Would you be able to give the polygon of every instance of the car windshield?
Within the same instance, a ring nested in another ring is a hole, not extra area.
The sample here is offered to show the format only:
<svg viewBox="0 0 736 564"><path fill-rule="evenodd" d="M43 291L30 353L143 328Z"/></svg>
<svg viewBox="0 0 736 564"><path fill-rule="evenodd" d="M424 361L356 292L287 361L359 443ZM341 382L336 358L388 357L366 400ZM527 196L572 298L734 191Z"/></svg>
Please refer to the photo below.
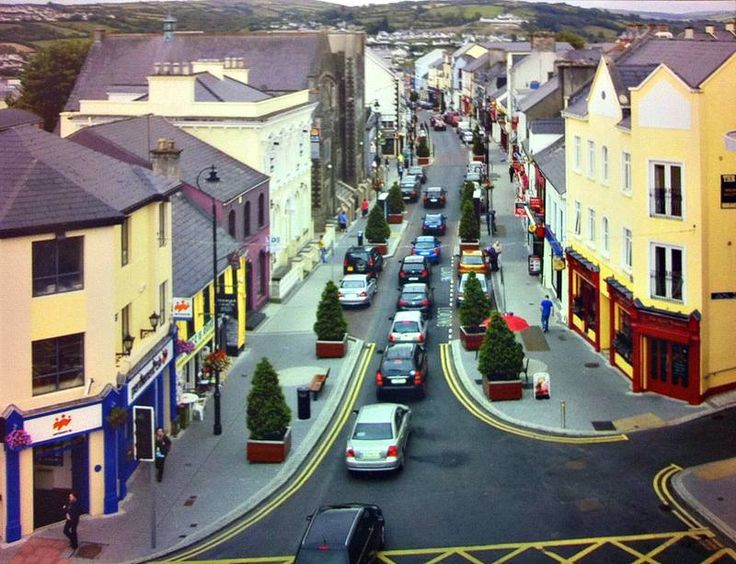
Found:
<svg viewBox="0 0 736 564"><path fill-rule="evenodd" d="M365 285L364 281L360 280L344 280L341 285L342 288L363 288L366 286Z"/></svg>
<svg viewBox="0 0 736 564"><path fill-rule="evenodd" d="M395 333L401 334L416 333L420 331L419 324L415 321L404 320L396 323L393 325L392 332Z"/></svg>
<svg viewBox="0 0 736 564"><path fill-rule="evenodd" d="M381 440L394 438L390 422L378 422L376 423L357 423L353 433L352 438L358 440Z"/></svg>
<svg viewBox="0 0 736 564"><path fill-rule="evenodd" d="M471 255L469 256L464 256L462 261L464 264L473 265L482 265L483 263L482 257L477 255Z"/></svg>

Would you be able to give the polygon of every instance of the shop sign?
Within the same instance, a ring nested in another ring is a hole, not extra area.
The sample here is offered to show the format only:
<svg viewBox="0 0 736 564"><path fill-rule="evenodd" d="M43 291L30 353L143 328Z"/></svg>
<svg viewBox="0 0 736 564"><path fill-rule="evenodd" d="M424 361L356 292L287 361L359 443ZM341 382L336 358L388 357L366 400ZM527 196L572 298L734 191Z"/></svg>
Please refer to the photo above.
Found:
<svg viewBox="0 0 736 564"><path fill-rule="evenodd" d="M525 202L521 201L517 201L516 203L515 201L514 212L514 216L519 217L526 217L526 206Z"/></svg>
<svg viewBox="0 0 736 564"><path fill-rule="evenodd" d="M736 174L728 174L726 175L721 175L721 208L736 208Z"/></svg>
<svg viewBox="0 0 736 564"><path fill-rule="evenodd" d="M566 269L566 263L563 257L559 257L555 256L552 260L552 266L553 270L557 271L561 271Z"/></svg>
<svg viewBox="0 0 736 564"><path fill-rule="evenodd" d="M237 294L230 294L218 293L216 299L217 311L218 315L226 315L234 318L238 317Z"/></svg>
<svg viewBox="0 0 736 564"><path fill-rule="evenodd" d="M172 314L175 319L193 319L193 298L178 298L174 297L172 303Z"/></svg>
<svg viewBox="0 0 736 564"><path fill-rule="evenodd" d="M153 380L160 374L170 358L173 358L173 341L170 339L164 348L145 364L143 368L139 371L131 378L127 382L127 402L129 406L135 401Z"/></svg>
<svg viewBox="0 0 736 564"><path fill-rule="evenodd" d="M538 255L528 255L528 271L530 275L539 275L541 272L541 257Z"/></svg>
<svg viewBox="0 0 736 564"><path fill-rule="evenodd" d="M102 403L76 408L52 414L25 420L23 426L24 430L28 432L35 444L88 431L102 427Z"/></svg>
<svg viewBox="0 0 736 564"><path fill-rule="evenodd" d="M542 202L541 198L537 197L530 197L529 200L529 204L532 209L536 211L541 211L542 207Z"/></svg>

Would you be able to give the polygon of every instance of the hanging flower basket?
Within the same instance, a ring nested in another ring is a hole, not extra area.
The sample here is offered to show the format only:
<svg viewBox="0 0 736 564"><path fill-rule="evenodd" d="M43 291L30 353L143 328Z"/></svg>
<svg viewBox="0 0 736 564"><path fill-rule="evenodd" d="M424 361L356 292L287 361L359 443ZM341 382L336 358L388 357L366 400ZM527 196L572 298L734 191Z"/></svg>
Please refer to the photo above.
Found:
<svg viewBox="0 0 736 564"><path fill-rule="evenodd" d="M219 349L207 355L204 360L202 368L203 373L208 374L212 374L216 370L222 373L230 367L231 362L229 357L223 349Z"/></svg>
<svg viewBox="0 0 736 564"><path fill-rule="evenodd" d="M31 437L24 429L15 429L6 436L5 442L8 448L12 450L21 450L31 445L32 441Z"/></svg>
<svg viewBox="0 0 736 564"><path fill-rule="evenodd" d="M191 353L195 348L194 344L186 340L178 339L175 344L177 355L182 355Z"/></svg>

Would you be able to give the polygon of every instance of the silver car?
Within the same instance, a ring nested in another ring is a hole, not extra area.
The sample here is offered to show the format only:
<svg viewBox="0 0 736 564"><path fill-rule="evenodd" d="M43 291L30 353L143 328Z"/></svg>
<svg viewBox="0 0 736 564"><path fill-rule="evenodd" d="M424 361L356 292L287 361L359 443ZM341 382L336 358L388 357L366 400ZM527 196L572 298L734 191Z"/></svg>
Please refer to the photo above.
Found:
<svg viewBox="0 0 736 564"><path fill-rule="evenodd" d="M380 403L363 406L359 411L353 428L347 443L345 454L347 467L350 472L362 472L396 470L401 469L405 462L405 453L410 431L411 410L404 404Z"/></svg>
<svg viewBox="0 0 736 564"><path fill-rule="evenodd" d="M338 290L339 301L342 306L370 306L374 295L377 290L377 286L376 279L365 274L351 274L343 277L340 283Z"/></svg>

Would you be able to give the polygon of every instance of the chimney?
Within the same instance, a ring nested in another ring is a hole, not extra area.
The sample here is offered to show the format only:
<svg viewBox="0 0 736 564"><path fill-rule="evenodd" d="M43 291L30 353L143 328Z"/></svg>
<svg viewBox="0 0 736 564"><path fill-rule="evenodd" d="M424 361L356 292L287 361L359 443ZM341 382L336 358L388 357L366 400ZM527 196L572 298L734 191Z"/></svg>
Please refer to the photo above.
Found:
<svg viewBox="0 0 736 564"><path fill-rule="evenodd" d="M163 25L164 39L165 42L173 41L176 28L176 24L177 20L169 13L163 21Z"/></svg>
<svg viewBox="0 0 736 564"><path fill-rule="evenodd" d="M157 148L150 151L152 168L154 174L171 178L177 180L181 180L180 159L181 149L176 149L174 140L164 138L158 140Z"/></svg>
<svg viewBox="0 0 736 564"><path fill-rule="evenodd" d="M689 26L685 28L684 33L684 38L687 39L694 39L694 30L692 26Z"/></svg>
<svg viewBox="0 0 736 564"><path fill-rule="evenodd" d="M98 28L93 30L93 42L96 43L100 43L104 40L106 31L104 28Z"/></svg>

